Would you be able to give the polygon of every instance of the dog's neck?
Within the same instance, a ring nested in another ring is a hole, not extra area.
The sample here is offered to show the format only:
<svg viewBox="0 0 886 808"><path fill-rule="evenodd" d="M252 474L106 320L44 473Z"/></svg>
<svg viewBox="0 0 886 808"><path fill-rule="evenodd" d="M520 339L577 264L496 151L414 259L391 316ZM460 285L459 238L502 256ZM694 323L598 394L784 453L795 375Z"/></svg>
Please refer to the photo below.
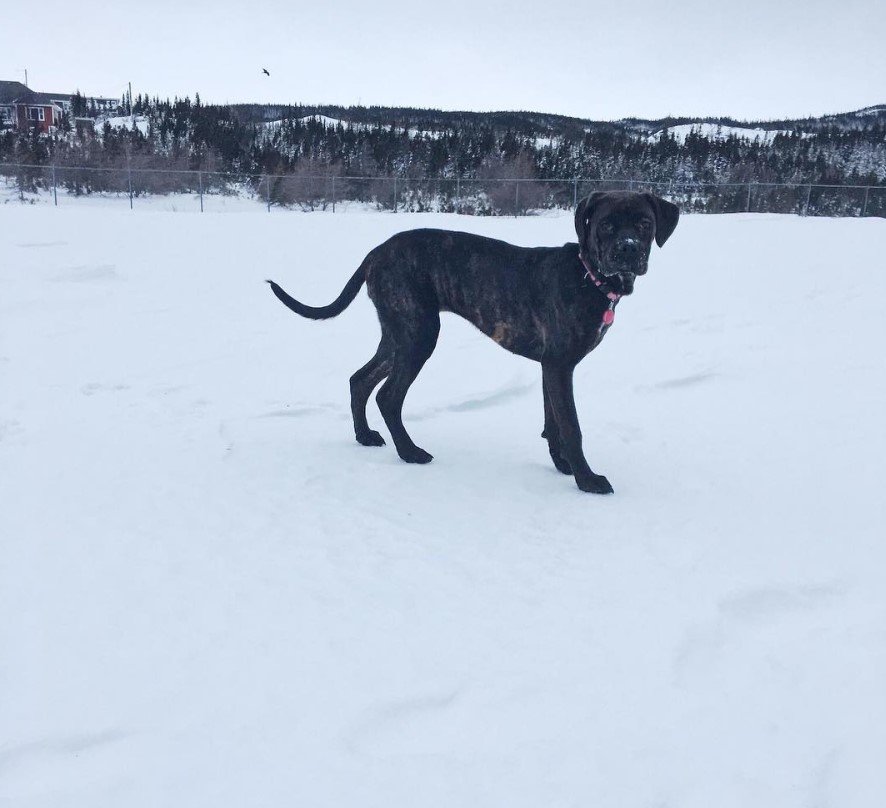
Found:
<svg viewBox="0 0 886 808"><path fill-rule="evenodd" d="M601 293L605 294L609 301L616 304L623 296L610 290L604 280L593 269L590 261L584 252L580 250L579 255L580 259L586 271L585 275L596 287L600 289Z"/></svg>
<svg viewBox="0 0 886 808"><path fill-rule="evenodd" d="M622 295L609 290L602 278L594 271L588 258L583 251L579 251L579 256L586 271L585 275L609 301L607 308L603 313L597 334L597 345L614 320L614 310Z"/></svg>

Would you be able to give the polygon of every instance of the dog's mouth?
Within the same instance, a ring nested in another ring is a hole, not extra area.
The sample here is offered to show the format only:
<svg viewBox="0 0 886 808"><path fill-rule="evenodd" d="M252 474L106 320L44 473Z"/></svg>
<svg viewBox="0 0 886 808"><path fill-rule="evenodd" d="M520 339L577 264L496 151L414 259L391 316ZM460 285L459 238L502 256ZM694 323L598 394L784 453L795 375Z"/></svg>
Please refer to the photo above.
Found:
<svg viewBox="0 0 886 808"><path fill-rule="evenodd" d="M610 274L604 273L605 284L609 287L612 292L622 296L630 295L633 291L637 273L626 270L621 270Z"/></svg>
<svg viewBox="0 0 886 808"><path fill-rule="evenodd" d="M632 294L637 276L646 274L648 267L648 256L642 253L628 258L614 256L608 253L598 254L597 265L593 270L589 259L583 257L582 260L591 278L603 292L623 296Z"/></svg>
<svg viewBox="0 0 886 808"><path fill-rule="evenodd" d="M648 266L644 256L639 255L630 258L619 260L611 255L608 260L604 261L601 271L605 284L615 293L621 295L629 295L633 292L635 281L638 276L646 274Z"/></svg>

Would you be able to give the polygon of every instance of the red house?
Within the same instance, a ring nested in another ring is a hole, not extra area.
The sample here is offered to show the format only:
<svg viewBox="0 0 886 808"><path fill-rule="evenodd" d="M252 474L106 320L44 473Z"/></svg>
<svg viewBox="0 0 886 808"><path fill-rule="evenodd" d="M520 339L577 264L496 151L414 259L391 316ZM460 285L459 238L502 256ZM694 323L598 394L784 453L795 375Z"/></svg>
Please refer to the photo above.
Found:
<svg viewBox="0 0 886 808"><path fill-rule="evenodd" d="M71 100L70 94L60 93L42 93L33 91L18 82L1 81L0 86L0 126L7 125L19 129L36 128L43 132L49 132L61 122L62 115L70 110Z"/></svg>
<svg viewBox="0 0 886 808"><path fill-rule="evenodd" d="M44 133L49 133L61 123L62 117L65 113L71 115L72 93L47 93L34 91L18 81L0 81L0 129L9 128L22 130L35 128ZM83 97L88 113L93 118L104 112L113 112L118 106L118 100L98 97Z"/></svg>
<svg viewBox="0 0 886 808"><path fill-rule="evenodd" d="M17 120L17 127L21 129L33 127L39 129L43 132L49 132L53 128L59 125L63 114L70 109L70 96L50 93L40 93L32 91L26 96L18 100L16 104Z"/></svg>
<svg viewBox="0 0 886 808"><path fill-rule="evenodd" d="M0 81L0 130L7 128L15 128L17 124L17 119L16 102L18 98L30 92L28 88L22 83L15 81Z"/></svg>

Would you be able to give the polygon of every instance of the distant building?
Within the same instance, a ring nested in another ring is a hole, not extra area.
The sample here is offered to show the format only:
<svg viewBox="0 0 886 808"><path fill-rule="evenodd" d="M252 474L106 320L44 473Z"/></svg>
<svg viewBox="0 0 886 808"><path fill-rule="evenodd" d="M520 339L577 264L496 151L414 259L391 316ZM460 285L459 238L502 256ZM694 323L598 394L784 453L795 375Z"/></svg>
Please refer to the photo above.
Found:
<svg viewBox="0 0 886 808"><path fill-rule="evenodd" d="M21 130L36 128L42 132L49 133L61 123L62 116L71 112L72 94L37 92L16 81L0 81L0 129L14 129ZM116 110L119 103L116 99L96 97L83 97L89 115Z"/></svg>
<svg viewBox="0 0 886 808"><path fill-rule="evenodd" d="M25 85L19 82L13 81L0 81L0 128L15 128L17 118L16 109L16 102L18 98L26 95L29 91Z"/></svg>

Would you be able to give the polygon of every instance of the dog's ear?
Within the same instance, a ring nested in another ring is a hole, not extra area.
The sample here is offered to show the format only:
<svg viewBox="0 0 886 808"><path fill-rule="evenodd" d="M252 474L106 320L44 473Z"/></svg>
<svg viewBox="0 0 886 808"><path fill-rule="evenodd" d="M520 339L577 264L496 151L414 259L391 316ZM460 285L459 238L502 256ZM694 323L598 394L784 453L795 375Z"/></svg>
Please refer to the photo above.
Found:
<svg viewBox="0 0 886 808"><path fill-rule="evenodd" d="M667 240L673 233L678 223L680 213L679 209L676 205L661 198L645 191L644 195L651 205L655 214L656 222L656 230L655 239L658 246L662 247Z"/></svg>
<svg viewBox="0 0 886 808"><path fill-rule="evenodd" d="M605 192L595 192L579 201L575 214L575 227L580 246L584 244L588 223L594 212L594 208L606 194Z"/></svg>

